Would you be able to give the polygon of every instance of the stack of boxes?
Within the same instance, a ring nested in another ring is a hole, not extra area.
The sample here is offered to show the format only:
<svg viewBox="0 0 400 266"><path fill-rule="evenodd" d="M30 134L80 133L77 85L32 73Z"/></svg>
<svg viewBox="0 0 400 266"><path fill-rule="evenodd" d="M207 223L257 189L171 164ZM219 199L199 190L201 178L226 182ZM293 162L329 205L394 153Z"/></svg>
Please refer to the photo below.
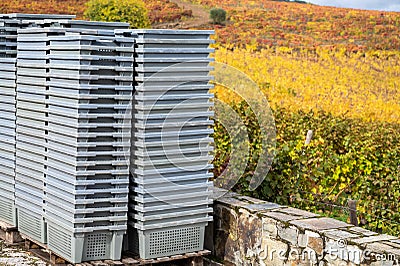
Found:
<svg viewBox="0 0 400 266"><path fill-rule="evenodd" d="M117 260L121 258L124 235L128 232L128 244L131 250L146 259L202 250L205 227L211 219L212 155L213 95L209 93L211 76L211 31L128 30L128 24L79 21L70 20L71 16L33 15L0 15L0 220L19 227L21 233L71 262L107 259Z"/></svg>
<svg viewBox="0 0 400 266"><path fill-rule="evenodd" d="M29 103L30 111L35 111L35 116L30 117L31 129L24 132L40 138L42 142L29 139L31 145L23 143L24 147L32 146L30 151L38 151L32 158L43 167L35 185L32 179L30 189L17 193L18 216L22 220L19 225L23 233L43 243L47 243L50 249L73 262L101 259L120 259L123 236L126 231L129 173L129 157L131 124L125 120L132 93L133 59L133 40L128 38L116 38L113 31L105 30L67 28L46 28L38 29L20 30L21 50L28 49L26 54L44 61L44 65L30 64L30 72L36 77L31 77L31 84L40 85L30 90L18 87L18 98L20 91L26 93L26 101L36 101L42 105L36 107ZM38 196L37 205L32 205L35 201L19 203L24 200L24 193ZM25 205L38 210L38 215L25 210ZM23 59L25 53L21 52L21 66L29 67ZM24 113L17 109L17 123ZM28 172L24 182L35 175ZM18 84L23 83L24 79L18 77Z"/></svg>
<svg viewBox="0 0 400 266"><path fill-rule="evenodd" d="M210 57L211 31L136 30L129 33L136 38L135 53L135 95L133 101L133 122L131 171L132 175L131 192L129 241L131 250L140 254L140 257L148 259L201 250L203 246L205 225L213 218L209 215L212 211L210 194L212 185L210 169L212 169L212 138L213 94L209 94L211 76Z"/></svg>
<svg viewBox="0 0 400 266"><path fill-rule="evenodd" d="M17 55L17 33L18 29L36 26L44 27L56 24L61 20L67 20L76 17L69 15L42 15L20 14L0 14L0 134L0 196L0 220L15 226L17 225L15 206L15 192L16 160L16 105Z"/></svg>
<svg viewBox="0 0 400 266"><path fill-rule="evenodd" d="M64 36L50 37L50 48L49 117L48 165L46 183L46 214L49 236L48 247L73 261L105 259L119 259L121 255L123 238L127 228L130 141L131 123L126 118L130 112L129 106L132 95L133 60L133 38L116 38L113 31L96 30L76 31L71 30Z"/></svg>

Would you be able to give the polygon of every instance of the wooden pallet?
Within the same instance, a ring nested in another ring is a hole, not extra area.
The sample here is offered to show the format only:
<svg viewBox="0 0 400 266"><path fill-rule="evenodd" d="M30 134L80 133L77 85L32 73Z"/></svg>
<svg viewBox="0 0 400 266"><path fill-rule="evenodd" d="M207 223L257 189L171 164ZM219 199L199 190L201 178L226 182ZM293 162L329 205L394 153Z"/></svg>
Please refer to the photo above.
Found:
<svg viewBox="0 0 400 266"><path fill-rule="evenodd" d="M23 242L23 239L18 231L17 227L14 226L1 221L0 222L0 239L4 240L7 245L14 245L19 244Z"/></svg>
<svg viewBox="0 0 400 266"><path fill-rule="evenodd" d="M128 256L122 260L120 265L127 265L131 266L142 265L151 265L155 264L164 265L184 265L203 266L203 257L212 253L207 250L203 250L203 251L188 253L182 255L178 255L153 259L145 260L133 257L134 256Z"/></svg>
<svg viewBox="0 0 400 266"><path fill-rule="evenodd" d="M57 266L73 266L71 265L80 266L127 266L148 265L152 265L156 264L159 266L189 266L187 265L196 266L203 266L203 256L208 255L212 252L206 250L178 255L153 259L144 260L139 258L132 254L124 254L123 259L119 261L103 260L93 261L76 264L72 264L60 256L48 250L47 246L39 243L35 241L24 235L25 243L25 249L46 262L52 265Z"/></svg>

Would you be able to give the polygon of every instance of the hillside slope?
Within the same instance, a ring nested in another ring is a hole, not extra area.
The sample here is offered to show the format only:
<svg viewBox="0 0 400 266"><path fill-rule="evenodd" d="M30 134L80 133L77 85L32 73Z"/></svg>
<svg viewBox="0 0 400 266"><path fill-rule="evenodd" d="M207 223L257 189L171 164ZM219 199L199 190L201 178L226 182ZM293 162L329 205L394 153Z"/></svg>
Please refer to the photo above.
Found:
<svg viewBox="0 0 400 266"><path fill-rule="evenodd" d="M270 46L282 46L313 49L319 46L342 47L353 51L379 49L400 50L400 12L383 12L330 7L318 6L314 5L263 0L258 1L246 0L237 1L231 0L193 0L208 8L217 7L223 8L228 12L229 20L224 27L217 29L218 42L244 47L245 45Z"/></svg>
<svg viewBox="0 0 400 266"><path fill-rule="evenodd" d="M71 14L76 15L78 19L83 19L83 14L86 8L85 3L89 0L41 0L37 1L27 0L12 0L8 1L0 1L0 13L38 13ZM145 0L145 4L149 11L149 16L151 21L154 25L162 23L175 22L191 17L192 13L190 9L186 9L168 0Z"/></svg>

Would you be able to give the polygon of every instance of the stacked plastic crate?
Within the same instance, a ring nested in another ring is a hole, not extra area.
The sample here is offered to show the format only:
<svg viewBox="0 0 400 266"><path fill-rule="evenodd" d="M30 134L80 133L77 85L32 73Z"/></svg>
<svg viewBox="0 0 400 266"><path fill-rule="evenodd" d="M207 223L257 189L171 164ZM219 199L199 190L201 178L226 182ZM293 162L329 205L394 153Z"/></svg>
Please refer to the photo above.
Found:
<svg viewBox="0 0 400 266"><path fill-rule="evenodd" d="M0 219L12 225L17 225L15 206L15 181L16 159L16 80L17 76L16 72L17 52L17 30L35 25L45 26L53 24L59 19L70 19L76 17L69 15L46 15L24 14L0 14L0 108L1 112L0 123L0 151Z"/></svg>
<svg viewBox="0 0 400 266"><path fill-rule="evenodd" d="M48 60L47 33L36 34L30 30L19 30L18 37L17 88L17 124L16 179L16 204L18 212L18 225L20 232L42 243L46 243L46 229L44 219L44 207L43 205L46 170L47 150L47 127L48 121L46 109L47 82L48 68Z"/></svg>
<svg viewBox="0 0 400 266"><path fill-rule="evenodd" d="M132 154L131 169L132 177L129 238L130 248L142 258L154 258L202 250L203 246L205 227L212 218L209 214L212 212L210 195L212 183L208 180L213 176L209 172L212 168L212 138L213 94L209 93L211 76L210 54L213 50L209 48L212 31L134 30L130 32L136 38L135 53L136 70L133 120L134 130L132 137Z"/></svg>
<svg viewBox="0 0 400 266"><path fill-rule="evenodd" d="M132 94L133 64L133 39L115 37L114 31L87 29L69 29L64 36L60 35L50 37L49 71L48 124L48 142L45 208L48 231L48 248L73 262L102 259L121 259L123 235L126 233L127 225L131 121L126 119L130 111L129 105Z"/></svg>
<svg viewBox="0 0 400 266"><path fill-rule="evenodd" d="M12 225L16 225L16 220L14 202L15 182L14 178L15 174L15 98L16 93L15 89L16 71L16 32L19 26L20 22L3 16L1 16L0 23L0 220L4 221Z"/></svg>

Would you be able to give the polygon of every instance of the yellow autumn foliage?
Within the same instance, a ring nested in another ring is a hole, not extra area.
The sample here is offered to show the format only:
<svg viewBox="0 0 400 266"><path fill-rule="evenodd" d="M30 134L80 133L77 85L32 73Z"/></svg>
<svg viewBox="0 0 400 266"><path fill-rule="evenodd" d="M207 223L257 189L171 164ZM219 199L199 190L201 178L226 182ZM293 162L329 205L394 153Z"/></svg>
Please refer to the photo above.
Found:
<svg viewBox="0 0 400 266"><path fill-rule="evenodd" d="M327 49L319 48L313 53L306 51L294 51L289 48L274 48L257 51L253 49L228 49L218 46L215 53L216 61L230 65L244 72L258 84L267 97L271 106L278 106L287 108L294 111L301 110L321 109L339 116L344 116L354 118L361 118L367 121L383 121L400 123L400 51L373 51L365 53L348 53L344 50L340 51L331 51ZM241 100L225 88L216 86L217 97L227 102Z"/></svg>

